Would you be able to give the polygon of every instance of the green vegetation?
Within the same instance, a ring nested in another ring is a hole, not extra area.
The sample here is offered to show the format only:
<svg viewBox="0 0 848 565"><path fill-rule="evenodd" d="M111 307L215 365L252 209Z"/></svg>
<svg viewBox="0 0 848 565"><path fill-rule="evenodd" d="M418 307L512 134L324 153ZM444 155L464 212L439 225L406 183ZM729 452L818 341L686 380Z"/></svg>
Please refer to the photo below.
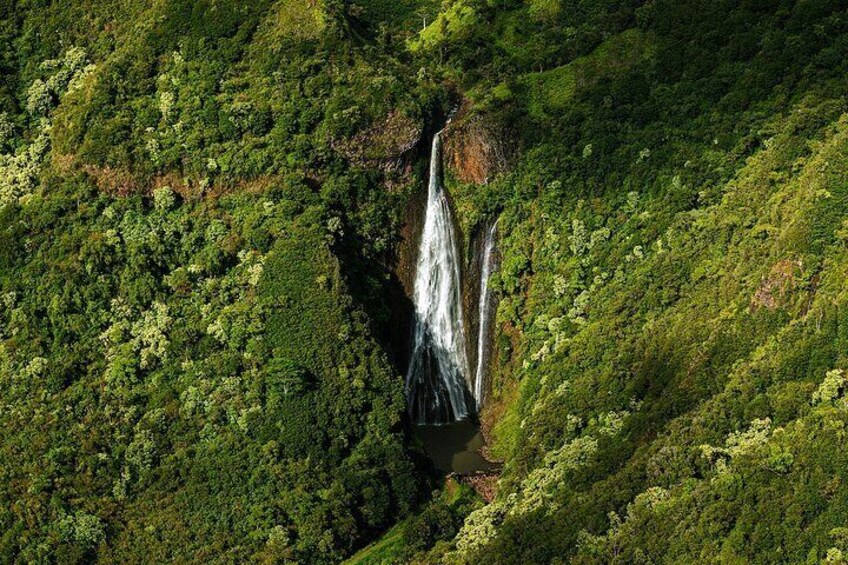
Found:
<svg viewBox="0 0 848 565"><path fill-rule="evenodd" d="M457 534L465 517L481 504L470 487L459 484L454 479L448 479L441 491L433 493L432 500L416 514L397 524L376 542L362 550L346 561L344 565L374 565L407 562L422 550L437 544L443 545Z"/></svg>
<svg viewBox="0 0 848 565"><path fill-rule="evenodd" d="M372 328L387 314L375 305L389 274L378 266L396 238L400 197L382 190L380 172L350 163L332 148L391 109L415 124L431 101L430 86L409 88L384 53L357 47L346 37L352 24L338 6L283 3L85 3L4 9L0 137L0 396L0 562L271 562L336 563L416 508L430 486L404 431L402 382Z"/></svg>
<svg viewBox="0 0 848 565"><path fill-rule="evenodd" d="M840 563L848 559L848 444L848 292L848 10L838 0L559 0L426 2L83 0L72 3L6 2L0 9L0 467L0 561L11 562L524 563ZM449 479L437 489L405 424L402 370L392 349L389 303L406 207L424 175L416 152L459 100L463 107L444 136L445 147L473 148L450 161L447 183L467 245L481 224L499 217L501 263L491 285L499 298L490 396L481 417L492 432L490 450L505 462L495 500L487 504ZM486 170L487 184L469 184L464 169Z"/></svg>
<svg viewBox="0 0 848 565"><path fill-rule="evenodd" d="M847 12L836 3L722 3L654 1L627 13L622 3L596 3L599 11L571 21L590 38L596 24L608 31L569 61L552 61L543 50L493 44L484 56L469 56L491 37L514 38L509 29L556 24L556 16L546 8L543 20L533 19L536 4L497 11L467 44L447 46L446 73L468 77L461 87L474 93L478 113L505 125L520 142L520 153L509 172L483 188L453 183L466 226L486 214L500 214L503 261L499 276L499 363L488 417L494 418L495 451L507 461L496 501L472 513L450 548L435 548L420 560L435 563L750 563L840 562L846 548L841 533L846 514L843 429L846 414L840 407L845 354L846 190L845 85Z"/></svg>
<svg viewBox="0 0 848 565"><path fill-rule="evenodd" d="M362 314L350 300L319 223L321 203L301 187L273 187L260 196L237 194L210 202L184 203L169 188L157 188L152 199L104 197L75 179L46 179L43 195L33 195L25 205L4 208L3 315L3 436L3 478L3 559L85 561L95 554L104 561L197 560L224 553L239 561L279 555L333 563L354 547L358 539L410 511L420 491L398 422L404 399L383 353L369 336Z"/></svg>

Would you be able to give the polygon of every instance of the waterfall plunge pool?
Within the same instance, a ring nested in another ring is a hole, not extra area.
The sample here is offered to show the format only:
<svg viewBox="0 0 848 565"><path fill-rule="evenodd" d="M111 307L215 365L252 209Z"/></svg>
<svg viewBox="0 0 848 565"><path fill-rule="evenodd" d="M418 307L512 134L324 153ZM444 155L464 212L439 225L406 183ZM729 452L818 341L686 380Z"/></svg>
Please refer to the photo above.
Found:
<svg viewBox="0 0 848 565"><path fill-rule="evenodd" d="M413 426L414 433L421 441L428 456L438 470L447 473L458 473L463 474L484 471L492 471L498 469L499 465L484 458L480 451L486 443L476 423L468 420L461 420L445 424L421 424Z"/></svg>

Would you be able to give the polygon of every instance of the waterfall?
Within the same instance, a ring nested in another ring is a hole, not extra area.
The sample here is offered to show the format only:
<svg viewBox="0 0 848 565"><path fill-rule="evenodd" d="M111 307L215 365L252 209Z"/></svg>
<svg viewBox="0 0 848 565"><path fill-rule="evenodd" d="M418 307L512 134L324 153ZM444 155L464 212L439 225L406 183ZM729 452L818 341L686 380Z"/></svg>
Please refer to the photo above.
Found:
<svg viewBox="0 0 848 565"><path fill-rule="evenodd" d="M459 251L449 205L439 179L440 167L440 132L433 137L430 164L429 183L424 225L418 252L413 298L415 314L413 350L406 377L406 392L410 416L416 423L446 423L467 418L470 414L467 393L468 360L466 354L462 307Z"/></svg>
<svg viewBox="0 0 848 565"><path fill-rule="evenodd" d="M490 317L492 306L489 293L489 280L492 270L494 256L493 252L494 248L497 222L494 222L483 238L483 252L481 260L478 320L477 351L477 362L473 392L478 411L482 405L483 397L485 370L488 359L486 354L489 333Z"/></svg>

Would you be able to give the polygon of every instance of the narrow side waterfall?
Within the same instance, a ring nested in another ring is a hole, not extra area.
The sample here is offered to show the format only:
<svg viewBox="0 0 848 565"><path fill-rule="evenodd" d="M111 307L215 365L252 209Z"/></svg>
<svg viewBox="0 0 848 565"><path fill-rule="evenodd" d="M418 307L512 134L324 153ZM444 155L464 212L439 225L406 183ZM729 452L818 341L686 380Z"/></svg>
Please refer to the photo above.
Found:
<svg viewBox="0 0 848 565"><path fill-rule="evenodd" d="M469 370L465 344L461 294L460 259L450 208L440 182L440 131L433 138L430 162L429 183L424 225L418 252L413 298L415 314L413 350L406 378L406 392L409 412L413 422L425 424L446 423L467 418L470 414L467 384Z"/></svg>
<svg viewBox="0 0 848 565"><path fill-rule="evenodd" d="M477 344L477 362L473 393L478 411L483 401L485 372L488 360L487 349L489 334L492 305L489 290L489 279L492 272L494 260L494 250L497 224L495 221L484 236L480 272L480 279Z"/></svg>

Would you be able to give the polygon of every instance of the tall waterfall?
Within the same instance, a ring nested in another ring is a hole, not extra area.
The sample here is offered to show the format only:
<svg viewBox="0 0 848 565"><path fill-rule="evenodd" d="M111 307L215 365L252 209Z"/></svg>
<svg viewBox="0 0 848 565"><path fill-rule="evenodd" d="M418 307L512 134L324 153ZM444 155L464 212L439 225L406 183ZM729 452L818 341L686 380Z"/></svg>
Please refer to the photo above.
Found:
<svg viewBox="0 0 848 565"><path fill-rule="evenodd" d="M478 320L477 351L477 362L473 392L477 409L481 408L483 399L485 370L487 362L487 349L491 311L492 307L488 284L492 271L494 256L493 252L495 243L496 229L496 221L486 233L483 242L483 252L481 260Z"/></svg>
<svg viewBox="0 0 848 565"><path fill-rule="evenodd" d="M415 318L413 350L406 378L406 390L409 412L413 421L420 423L446 423L467 418L470 414L466 382L469 371L465 343L462 307L459 253L449 204L440 182L440 132L433 137L430 164L429 185L423 232L418 253L413 295Z"/></svg>

